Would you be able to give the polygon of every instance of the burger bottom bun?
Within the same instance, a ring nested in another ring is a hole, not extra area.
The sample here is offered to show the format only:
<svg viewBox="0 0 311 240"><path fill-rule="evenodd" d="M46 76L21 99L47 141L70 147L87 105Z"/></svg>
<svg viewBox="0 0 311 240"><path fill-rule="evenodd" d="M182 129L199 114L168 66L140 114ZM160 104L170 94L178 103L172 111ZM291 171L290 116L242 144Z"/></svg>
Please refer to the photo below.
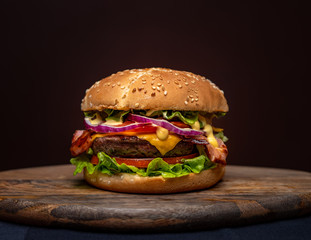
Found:
<svg viewBox="0 0 311 240"><path fill-rule="evenodd" d="M90 175L84 168L84 178L89 184L99 188L111 191L131 193L144 193L155 194L170 193L185 192L195 190L204 189L212 186L216 184L223 177L225 170L225 166L217 163L217 167L213 169L205 170L197 174L195 173L191 173L185 176L174 178L163 178L162 176L150 177L143 177L136 174L122 173L110 176L97 171Z"/></svg>

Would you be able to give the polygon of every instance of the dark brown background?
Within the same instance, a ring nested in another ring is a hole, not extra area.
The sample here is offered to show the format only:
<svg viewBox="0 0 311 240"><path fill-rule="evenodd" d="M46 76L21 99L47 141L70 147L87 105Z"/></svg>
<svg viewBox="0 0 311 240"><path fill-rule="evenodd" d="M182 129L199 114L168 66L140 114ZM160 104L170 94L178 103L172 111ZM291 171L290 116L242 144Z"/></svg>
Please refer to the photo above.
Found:
<svg viewBox="0 0 311 240"><path fill-rule="evenodd" d="M38 1L23 1L5 1L2 5L4 20L2 24L2 57L4 61L1 82L2 113L4 137L0 169L4 169L68 163L70 156L68 151L73 130L83 128L80 103L86 89L96 81L119 70L157 66L190 71L210 78L225 92L230 108L229 114L214 124L219 127L224 127L229 140L229 164L264 166L306 170L311 171L309 152L308 125L309 98L307 82L309 77L307 66L309 58L306 52L308 24L306 6L283 1L279 3L265 3L261 1L153 1Z"/></svg>

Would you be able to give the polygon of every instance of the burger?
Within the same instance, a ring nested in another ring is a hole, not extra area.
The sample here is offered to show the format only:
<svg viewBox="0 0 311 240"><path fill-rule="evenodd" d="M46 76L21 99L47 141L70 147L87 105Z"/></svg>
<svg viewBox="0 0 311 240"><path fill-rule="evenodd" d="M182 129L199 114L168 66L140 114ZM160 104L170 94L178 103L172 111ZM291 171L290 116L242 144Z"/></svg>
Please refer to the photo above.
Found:
<svg viewBox="0 0 311 240"><path fill-rule="evenodd" d="M213 119L223 116L228 112L228 106L223 92L213 83L204 77L185 71L180 71L163 68L149 68L145 69L135 69L122 71L98 81L87 90L81 106L84 116L85 130L77 130L73 135L70 151L73 157L70 161L76 168L73 175L83 172L84 178L91 186L111 191L133 193L149 193L156 194L182 192L209 188L221 180L224 175L228 151L224 142L227 140L221 128L216 128L212 123Z"/></svg>

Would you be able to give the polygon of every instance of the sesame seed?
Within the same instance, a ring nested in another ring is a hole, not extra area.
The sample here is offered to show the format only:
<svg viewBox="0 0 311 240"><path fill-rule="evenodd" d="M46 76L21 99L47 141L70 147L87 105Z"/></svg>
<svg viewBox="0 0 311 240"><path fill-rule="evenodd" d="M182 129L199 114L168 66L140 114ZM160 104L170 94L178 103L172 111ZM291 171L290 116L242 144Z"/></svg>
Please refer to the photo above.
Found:
<svg viewBox="0 0 311 240"><path fill-rule="evenodd" d="M193 95L189 95L190 99L191 98L195 97Z"/></svg>
<svg viewBox="0 0 311 240"><path fill-rule="evenodd" d="M160 87L157 87L157 91L161 92L160 91Z"/></svg>
<svg viewBox="0 0 311 240"><path fill-rule="evenodd" d="M91 98L93 96L91 94L87 97Z"/></svg>
<svg viewBox="0 0 311 240"><path fill-rule="evenodd" d="M126 94L125 93L122 97L122 99L126 98Z"/></svg>
<svg viewBox="0 0 311 240"><path fill-rule="evenodd" d="M163 84L161 83L156 84L159 86L160 86Z"/></svg>
<svg viewBox="0 0 311 240"><path fill-rule="evenodd" d="M147 92L147 90L145 90L144 93L145 95Z"/></svg>
<svg viewBox="0 0 311 240"><path fill-rule="evenodd" d="M164 92L165 88L164 85L162 85L162 89Z"/></svg>
<svg viewBox="0 0 311 240"><path fill-rule="evenodd" d="M176 80L173 82L178 85L180 83Z"/></svg>
<svg viewBox="0 0 311 240"><path fill-rule="evenodd" d="M152 81L151 84L152 86L154 83L154 81Z"/></svg>
<svg viewBox="0 0 311 240"><path fill-rule="evenodd" d="M184 105L188 105L188 101L183 102L186 104Z"/></svg>
<svg viewBox="0 0 311 240"><path fill-rule="evenodd" d="M150 94L152 95L151 96L153 97L157 94L154 92Z"/></svg>
<svg viewBox="0 0 311 240"><path fill-rule="evenodd" d="M144 82L143 80L142 84L146 84L145 80Z"/></svg>
<svg viewBox="0 0 311 240"><path fill-rule="evenodd" d="M116 84L112 84L112 89L115 85Z"/></svg>
<svg viewBox="0 0 311 240"><path fill-rule="evenodd" d="M135 107L139 107L139 103L135 103Z"/></svg>
<svg viewBox="0 0 311 240"><path fill-rule="evenodd" d="M176 73L174 74L177 76L180 74Z"/></svg>
<svg viewBox="0 0 311 240"><path fill-rule="evenodd" d="M167 80L168 85L170 82L170 80Z"/></svg>
<svg viewBox="0 0 311 240"><path fill-rule="evenodd" d="M193 97L191 100L191 103L195 102L194 101Z"/></svg>
<svg viewBox="0 0 311 240"><path fill-rule="evenodd" d="M121 86L121 89L124 89L125 87L126 86Z"/></svg>
<svg viewBox="0 0 311 240"><path fill-rule="evenodd" d="M167 95L167 91L164 91L164 95L166 96Z"/></svg>
<svg viewBox="0 0 311 240"><path fill-rule="evenodd" d="M182 85L179 85L179 88L182 88Z"/></svg>
<svg viewBox="0 0 311 240"><path fill-rule="evenodd" d="M196 103L199 99L197 98L195 98Z"/></svg>
<svg viewBox="0 0 311 240"><path fill-rule="evenodd" d="M117 85L120 86L120 82L118 82Z"/></svg>
<svg viewBox="0 0 311 240"><path fill-rule="evenodd" d="M193 80L190 82L194 84L196 82Z"/></svg>
<svg viewBox="0 0 311 240"><path fill-rule="evenodd" d="M142 87L138 88L138 91L140 91L144 89L145 88Z"/></svg>
<svg viewBox="0 0 311 240"><path fill-rule="evenodd" d="M108 82L107 85L110 86L110 82Z"/></svg>
<svg viewBox="0 0 311 240"><path fill-rule="evenodd" d="M187 82L185 82L185 85L188 86L190 84Z"/></svg>
<svg viewBox="0 0 311 240"><path fill-rule="evenodd" d="M152 89L155 90L157 88L154 86L152 86Z"/></svg>
<svg viewBox="0 0 311 240"><path fill-rule="evenodd" d="M136 92L136 88L133 88L132 93L135 93Z"/></svg>

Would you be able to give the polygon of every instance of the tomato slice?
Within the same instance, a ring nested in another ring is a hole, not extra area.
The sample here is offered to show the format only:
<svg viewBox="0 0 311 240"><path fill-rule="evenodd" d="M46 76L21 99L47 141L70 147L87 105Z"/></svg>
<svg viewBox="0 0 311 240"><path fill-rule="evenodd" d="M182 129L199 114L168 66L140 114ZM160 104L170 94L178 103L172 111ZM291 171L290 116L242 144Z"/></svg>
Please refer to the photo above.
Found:
<svg viewBox="0 0 311 240"><path fill-rule="evenodd" d="M93 155L90 161L92 164L97 165L99 162L99 160L97 156L95 155Z"/></svg>
<svg viewBox="0 0 311 240"><path fill-rule="evenodd" d="M147 168L149 163L155 158L124 158L114 157L118 164L120 164L124 163L127 165L136 166L134 167L143 168ZM178 157L172 157L162 158L163 160L169 164L171 164L182 163L182 159L191 159L196 157L199 155L196 153L192 154ZM90 161L93 164L97 165L99 161L98 157L95 155L93 155Z"/></svg>
<svg viewBox="0 0 311 240"><path fill-rule="evenodd" d="M125 132L130 132L145 133L152 133L156 132L157 128L156 126L147 125L137 128L127 131Z"/></svg>
<svg viewBox="0 0 311 240"><path fill-rule="evenodd" d="M143 168L147 168L149 163L155 158L124 158L114 157L116 160L118 164L120 164L124 163L127 165L136 166L134 167ZM172 157L162 158L163 160L169 164L171 164L182 163L182 159L190 159L195 157L199 155L196 153L188 155L177 157Z"/></svg>
<svg viewBox="0 0 311 240"><path fill-rule="evenodd" d="M170 123L180 128L187 128L192 127L182 122L175 121L171 121Z"/></svg>

